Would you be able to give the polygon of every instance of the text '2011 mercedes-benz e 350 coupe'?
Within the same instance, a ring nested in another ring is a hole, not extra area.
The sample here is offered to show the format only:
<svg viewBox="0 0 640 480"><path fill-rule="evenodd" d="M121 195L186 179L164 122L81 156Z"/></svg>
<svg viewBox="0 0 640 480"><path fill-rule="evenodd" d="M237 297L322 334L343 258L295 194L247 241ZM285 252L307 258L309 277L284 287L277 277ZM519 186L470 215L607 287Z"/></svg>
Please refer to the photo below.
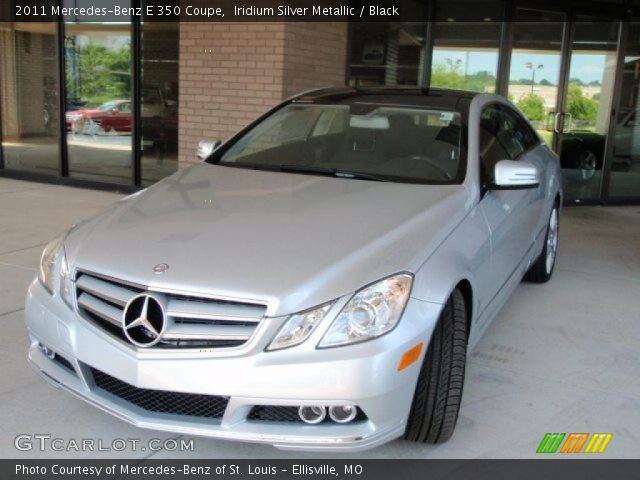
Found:
<svg viewBox="0 0 640 480"><path fill-rule="evenodd" d="M25 314L30 341L29 360L45 379L123 420L144 428L269 444L288 449L353 451L369 448L402 436L413 441L435 443L451 438L461 403L467 350L471 349L523 277L540 283L549 280L555 264L562 197L559 161L519 112L501 96L442 90L332 88L307 92L282 103L223 144L202 141L198 152L205 160L124 199L51 242L43 252L39 274L28 290Z"/></svg>

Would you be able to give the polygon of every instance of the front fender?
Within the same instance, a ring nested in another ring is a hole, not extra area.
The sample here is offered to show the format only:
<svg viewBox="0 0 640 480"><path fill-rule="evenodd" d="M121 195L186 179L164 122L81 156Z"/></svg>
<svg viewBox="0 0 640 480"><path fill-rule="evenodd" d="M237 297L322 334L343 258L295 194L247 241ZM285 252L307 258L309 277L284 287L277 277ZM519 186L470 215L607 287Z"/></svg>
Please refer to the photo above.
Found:
<svg viewBox="0 0 640 480"><path fill-rule="evenodd" d="M447 300L458 283L463 280L467 280L471 285L473 293L472 315L479 311L482 306L481 302L482 296L477 294L480 290L477 283L477 274L482 268L486 268L491 261L491 236L486 221L477 205L429 258L416 272L412 296L428 302L444 304Z"/></svg>

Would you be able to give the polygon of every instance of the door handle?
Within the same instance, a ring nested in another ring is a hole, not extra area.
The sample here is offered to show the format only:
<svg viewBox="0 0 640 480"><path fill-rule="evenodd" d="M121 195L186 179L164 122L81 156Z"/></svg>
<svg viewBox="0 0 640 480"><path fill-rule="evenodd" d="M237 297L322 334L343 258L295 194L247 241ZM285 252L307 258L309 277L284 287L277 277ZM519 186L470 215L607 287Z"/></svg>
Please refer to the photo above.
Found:
<svg viewBox="0 0 640 480"><path fill-rule="evenodd" d="M561 112L557 112L555 116L554 123L554 132L557 133L562 133L562 120L564 116L565 115Z"/></svg>

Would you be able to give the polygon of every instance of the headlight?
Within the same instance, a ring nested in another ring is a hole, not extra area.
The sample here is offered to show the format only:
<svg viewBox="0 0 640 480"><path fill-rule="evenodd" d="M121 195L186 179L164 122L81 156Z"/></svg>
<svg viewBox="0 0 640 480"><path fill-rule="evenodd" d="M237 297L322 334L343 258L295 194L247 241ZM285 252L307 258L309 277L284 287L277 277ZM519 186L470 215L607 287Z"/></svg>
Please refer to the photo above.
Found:
<svg viewBox="0 0 640 480"><path fill-rule="evenodd" d="M60 295L64 302L72 309L72 299L73 285L71 279L71 275L66 258L66 253L63 245L60 249L61 254L60 271Z"/></svg>
<svg viewBox="0 0 640 480"><path fill-rule="evenodd" d="M378 337L392 330L399 321L409 297L413 276L407 273L402 273L384 279L360 290L346 304L331 325L320 342L318 348L330 347L361 342Z"/></svg>
<svg viewBox="0 0 640 480"><path fill-rule="evenodd" d="M308 338L316 327L322 320L330 309L333 303L329 303L311 310L292 315L280 329L266 350L275 350L294 346L300 344Z"/></svg>
<svg viewBox="0 0 640 480"><path fill-rule="evenodd" d="M54 290L54 281L55 269L60 253L62 250L62 245L65 235L61 235L50 242L45 248L42 254L40 263L39 274L39 279L42 285L52 294Z"/></svg>
<svg viewBox="0 0 640 480"><path fill-rule="evenodd" d="M52 241L45 247L41 259L39 271L39 279L42 285L52 294L54 294L56 282L56 268L59 264L59 282L57 291L68 306L72 307L72 283L63 243L66 236L66 232Z"/></svg>

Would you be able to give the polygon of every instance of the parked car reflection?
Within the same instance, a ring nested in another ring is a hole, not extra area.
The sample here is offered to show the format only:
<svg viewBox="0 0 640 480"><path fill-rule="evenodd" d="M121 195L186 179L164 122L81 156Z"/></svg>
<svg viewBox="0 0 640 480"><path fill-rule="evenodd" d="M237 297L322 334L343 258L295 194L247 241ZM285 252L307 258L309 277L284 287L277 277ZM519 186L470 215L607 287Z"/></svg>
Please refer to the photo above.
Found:
<svg viewBox="0 0 640 480"><path fill-rule="evenodd" d="M94 135L112 132L121 133L131 133L131 118L132 108L130 100L114 100L105 103L94 109L83 109L72 111L66 113L66 126L68 132Z"/></svg>
<svg viewBox="0 0 640 480"><path fill-rule="evenodd" d="M605 153L606 135L588 130L571 130L564 133L560 156L562 169L579 170L578 179L585 182L590 181L597 173L603 169ZM636 119L639 110L633 110L620 113L613 138L614 143L611 170L616 171L627 171L630 167L632 158L640 156L640 123Z"/></svg>

